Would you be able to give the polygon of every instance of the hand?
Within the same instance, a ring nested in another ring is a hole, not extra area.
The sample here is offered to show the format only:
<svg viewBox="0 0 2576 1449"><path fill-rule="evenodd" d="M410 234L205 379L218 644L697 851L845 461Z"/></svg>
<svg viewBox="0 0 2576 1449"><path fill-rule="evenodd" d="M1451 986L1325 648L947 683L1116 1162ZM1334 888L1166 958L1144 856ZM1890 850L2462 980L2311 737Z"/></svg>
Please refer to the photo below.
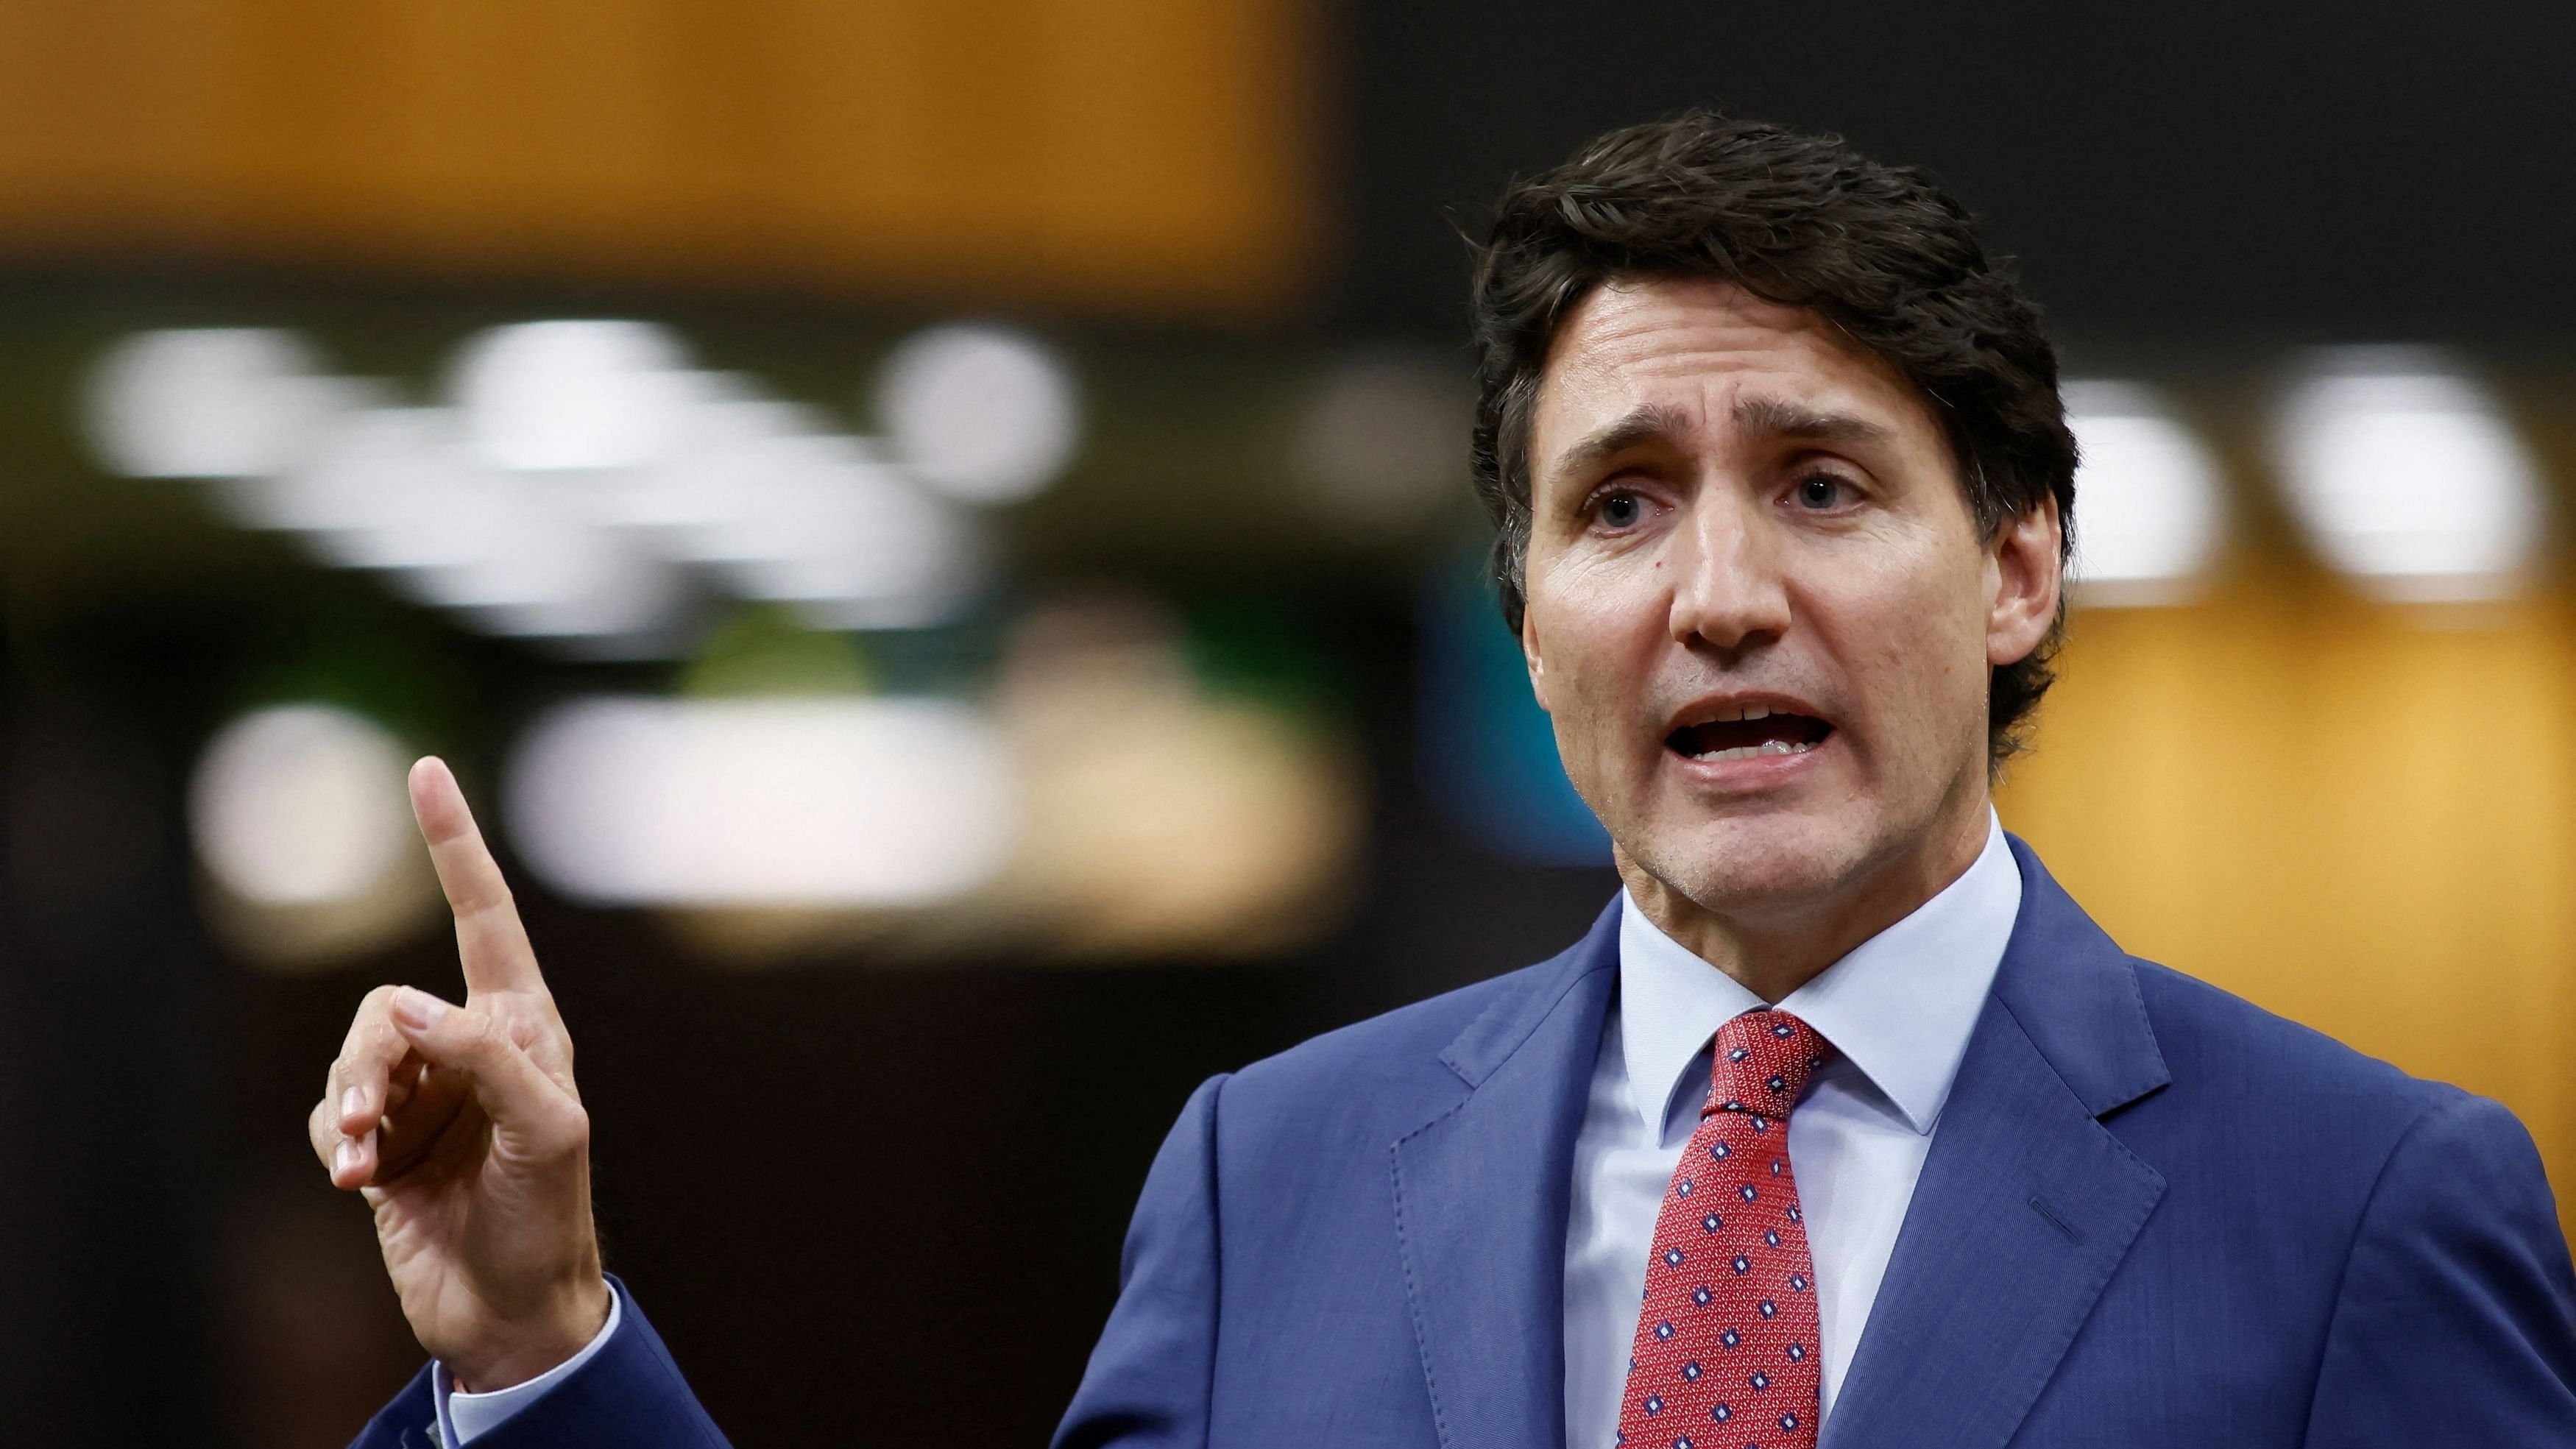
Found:
<svg viewBox="0 0 2576 1449"><path fill-rule="evenodd" d="M611 1300L600 1262L589 1194L588 1119L573 1082L573 1049L496 863L485 846L453 776L441 761L416 762L408 778L412 804L453 915L467 991L461 1007L412 988L379 986L364 999L307 1124L312 1145L336 1187L360 1192L373 1211L384 1261L412 1330L463 1389L488 1392L526 1381L575 1356L605 1324Z"/></svg>

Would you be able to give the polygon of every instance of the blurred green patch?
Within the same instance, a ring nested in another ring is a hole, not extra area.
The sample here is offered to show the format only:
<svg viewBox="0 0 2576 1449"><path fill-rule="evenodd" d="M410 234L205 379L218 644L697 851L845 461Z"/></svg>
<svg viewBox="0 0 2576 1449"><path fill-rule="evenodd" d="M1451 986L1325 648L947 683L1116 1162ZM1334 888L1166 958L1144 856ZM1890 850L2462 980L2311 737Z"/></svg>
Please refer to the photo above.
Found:
<svg viewBox="0 0 2576 1449"><path fill-rule="evenodd" d="M844 696L869 693L879 678L858 638L846 632L818 630L804 626L781 607L757 606L738 612L711 632L698 655L682 667L677 692L692 698Z"/></svg>

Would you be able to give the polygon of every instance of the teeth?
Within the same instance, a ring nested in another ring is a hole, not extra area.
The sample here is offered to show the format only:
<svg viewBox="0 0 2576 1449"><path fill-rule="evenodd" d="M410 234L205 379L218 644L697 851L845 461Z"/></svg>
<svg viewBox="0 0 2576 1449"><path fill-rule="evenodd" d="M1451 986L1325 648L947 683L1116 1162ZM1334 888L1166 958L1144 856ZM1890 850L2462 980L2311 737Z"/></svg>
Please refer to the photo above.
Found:
<svg viewBox="0 0 2576 1449"><path fill-rule="evenodd" d="M1722 708L1710 715L1703 723L1720 723L1744 721L1758 721L1769 717L1775 712L1764 706L1756 705L1726 708Z"/></svg>
<svg viewBox="0 0 2576 1449"><path fill-rule="evenodd" d="M1789 755L1806 752L1815 747L1811 744L1773 740L1752 746L1743 746L1696 754L1691 758L1701 761L1719 761L1777 755Z"/></svg>

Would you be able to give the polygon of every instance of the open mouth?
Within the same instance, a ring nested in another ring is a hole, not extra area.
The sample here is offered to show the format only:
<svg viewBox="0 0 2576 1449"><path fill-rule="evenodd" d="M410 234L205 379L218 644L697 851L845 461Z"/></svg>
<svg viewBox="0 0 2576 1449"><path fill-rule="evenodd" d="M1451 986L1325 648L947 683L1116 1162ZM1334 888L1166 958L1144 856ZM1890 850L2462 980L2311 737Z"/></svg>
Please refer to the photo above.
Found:
<svg viewBox="0 0 2576 1449"><path fill-rule="evenodd" d="M1822 719L1790 712L1775 711L1762 706L1747 706L1728 713L1734 717L1713 719L1682 726L1666 738L1667 748L1690 759L1705 762L1801 754L1820 746L1833 732L1833 727Z"/></svg>

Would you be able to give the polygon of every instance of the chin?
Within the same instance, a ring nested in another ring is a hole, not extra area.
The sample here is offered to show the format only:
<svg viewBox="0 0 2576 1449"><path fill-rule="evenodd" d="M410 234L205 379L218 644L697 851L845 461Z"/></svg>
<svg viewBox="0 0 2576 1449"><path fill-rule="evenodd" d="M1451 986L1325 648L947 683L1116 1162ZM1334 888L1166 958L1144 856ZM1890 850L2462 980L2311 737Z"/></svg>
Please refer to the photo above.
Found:
<svg viewBox="0 0 2576 1449"><path fill-rule="evenodd" d="M1731 916L1758 915L1799 906L1842 893L1864 869L1870 856L1862 833L1847 822L1789 813L1769 813L1687 823L1648 823L1621 846L1639 865L1705 909Z"/></svg>

